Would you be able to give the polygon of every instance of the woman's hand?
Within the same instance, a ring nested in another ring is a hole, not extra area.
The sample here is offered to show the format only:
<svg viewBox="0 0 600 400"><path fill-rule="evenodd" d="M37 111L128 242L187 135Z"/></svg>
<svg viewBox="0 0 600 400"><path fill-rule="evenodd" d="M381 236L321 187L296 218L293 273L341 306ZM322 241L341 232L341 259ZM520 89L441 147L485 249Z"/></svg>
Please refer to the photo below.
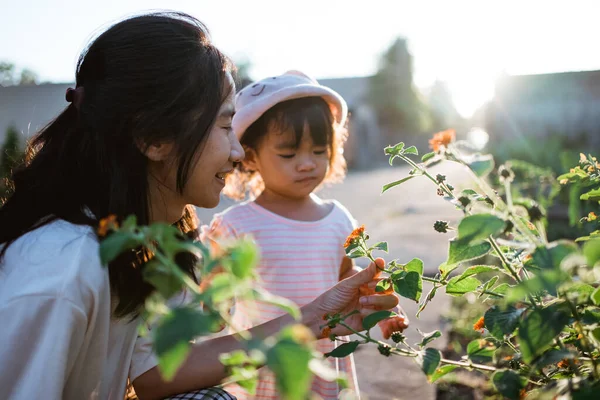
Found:
<svg viewBox="0 0 600 400"><path fill-rule="evenodd" d="M380 310L390 310L398 305L398 297L392 293L386 293L367 295L361 295L360 287L367 284L376 285L379 280L379 269L384 269L385 263L384 259L378 258L365 269L340 282L330 289L302 308L303 322L312 330L316 337L321 338L323 334L320 328L324 323L323 317L327 314L341 313L343 315L348 314L355 310L360 311L345 319L344 323L356 331L363 331L362 319L368 315ZM336 335L345 335L353 333L348 329L339 325L330 332Z"/></svg>

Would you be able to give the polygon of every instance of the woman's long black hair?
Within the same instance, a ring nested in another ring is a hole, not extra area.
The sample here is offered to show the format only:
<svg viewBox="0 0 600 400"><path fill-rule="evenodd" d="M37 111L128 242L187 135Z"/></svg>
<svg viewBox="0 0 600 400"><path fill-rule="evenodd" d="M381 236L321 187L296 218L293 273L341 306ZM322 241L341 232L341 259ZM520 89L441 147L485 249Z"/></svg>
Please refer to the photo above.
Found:
<svg viewBox="0 0 600 400"><path fill-rule="evenodd" d="M70 104L60 115L33 138L28 149L27 161L12 173L13 190L0 209L0 243L6 243L0 257L16 239L40 226L59 219L96 228L100 219L114 213L119 219L135 213L139 224L149 224L148 181L147 160L139 146L155 143L173 142L178 153L177 190L182 191L187 181L190 168L209 133L223 100L223 91L226 73L233 65L210 41L207 29L201 22L186 14L163 12L133 17L116 24L97 37L81 55L77 64L76 83L81 101ZM137 250L123 255L108 266L112 291L118 300L114 315L118 317L136 314L154 288L142 279L143 266L148 257ZM190 207L177 224L183 235L192 236L196 233L195 214ZM190 257L180 257L179 263L182 269L191 274L195 260Z"/></svg>

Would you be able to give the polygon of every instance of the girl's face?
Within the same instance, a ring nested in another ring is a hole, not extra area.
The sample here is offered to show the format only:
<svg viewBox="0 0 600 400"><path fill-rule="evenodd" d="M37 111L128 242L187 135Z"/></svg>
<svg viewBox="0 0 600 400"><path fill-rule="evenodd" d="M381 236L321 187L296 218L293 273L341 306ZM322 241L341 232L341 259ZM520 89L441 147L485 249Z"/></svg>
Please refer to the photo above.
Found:
<svg viewBox="0 0 600 400"><path fill-rule="evenodd" d="M225 176L233 170L233 163L244 159L244 151L231 127L232 119L235 109L234 97L235 93L235 85L231 76L228 72L225 81L224 93L229 93L220 109L214 124L208 136L191 165L187 182L181 194L176 189L177 166L179 161L172 144L164 144L150 147L146 154L149 159L151 220L165 220L172 223L180 218L184 207L189 204L205 208L212 208L218 205L220 198L220 194L225 184Z"/></svg>
<svg viewBox="0 0 600 400"><path fill-rule="evenodd" d="M282 132L274 128L270 128L255 150L249 150L246 163L248 167L259 172L264 182L265 190L286 198L299 199L309 196L321 183L325 178L328 172L330 155L328 146L315 144L306 126L300 144L296 146L294 132Z"/></svg>

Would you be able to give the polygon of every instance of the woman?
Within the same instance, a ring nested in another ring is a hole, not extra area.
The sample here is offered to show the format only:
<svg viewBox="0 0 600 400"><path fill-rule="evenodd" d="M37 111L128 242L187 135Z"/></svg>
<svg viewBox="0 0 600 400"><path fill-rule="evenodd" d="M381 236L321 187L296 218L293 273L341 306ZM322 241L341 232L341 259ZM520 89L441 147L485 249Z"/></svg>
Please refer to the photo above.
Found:
<svg viewBox="0 0 600 400"><path fill-rule="evenodd" d="M76 88L66 91L70 105L32 140L27 164L13 173L14 191L0 208L0 316L0 398L122 399L129 378L141 399L154 399L218 384L226 375L218 360L219 354L240 348L237 339L227 336L199 343L171 382L161 380L154 357L140 357L146 350L135 347L140 309L154 288L141 278L145 263L150 255L131 250L103 268L99 262L97 228L100 219L114 213L119 219L135 213L139 224L166 222L176 225L186 236L196 237L196 222L192 206L214 207L218 204L225 177L245 155L231 128L235 89L230 61L210 42L206 28L196 19L180 13L160 13L134 17L118 23L97 37L80 57L77 67ZM362 311L348 323L361 330L361 317L377 309L391 309L398 303L395 295L364 296L359 304L358 286L374 281L375 264L339 284L302 309L304 323L317 335L322 314L357 309ZM292 321L288 315L254 328L254 335L271 335ZM179 259L181 269L193 277L194 258ZM349 333L339 328L337 334Z"/></svg>

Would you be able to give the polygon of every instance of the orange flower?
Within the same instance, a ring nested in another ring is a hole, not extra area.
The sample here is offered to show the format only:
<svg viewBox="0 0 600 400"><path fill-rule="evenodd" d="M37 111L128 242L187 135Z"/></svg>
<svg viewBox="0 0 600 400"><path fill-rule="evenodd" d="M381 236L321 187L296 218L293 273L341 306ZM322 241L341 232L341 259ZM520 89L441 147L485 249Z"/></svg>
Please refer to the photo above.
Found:
<svg viewBox="0 0 600 400"><path fill-rule="evenodd" d="M328 326L326 326L322 331L322 335L324 338L328 338L330 336L331 332L331 328Z"/></svg>
<svg viewBox="0 0 600 400"><path fill-rule="evenodd" d="M109 230L113 230L118 228L118 223L115 215L109 215L109 216L100 220L97 232L100 237L102 237L106 236Z"/></svg>
<svg viewBox="0 0 600 400"><path fill-rule="evenodd" d="M484 322L484 318L483 316L473 325L473 329L480 332L484 329L485 325Z"/></svg>
<svg viewBox="0 0 600 400"><path fill-rule="evenodd" d="M442 131L434 134L433 138L429 140L429 145L431 149L435 152L439 151L441 146L447 147L449 144L455 140L455 132L452 128L448 130Z"/></svg>
<svg viewBox="0 0 600 400"><path fill-rule="evenodd" d="M588 215L587 220L589 221L593 221L597 219L597 215L593 212L590 212Z"/></svg>
<svg viewBox="0 0 600 400"><path fill-rule="evenodd" d="M567 359L564 359L562 360L557 363L557 367L560 368L567 368L569 365L567 361L565 360Z"/></svg>
<svg viewBox="0 0 600 400"><path fill-rule="evenodd" d="M355 241L363 235L365 229L364 225L361 225L361 226L353 230L352 232L347 238L344 244L344 248L346 248L353 244Z"/></svg>

